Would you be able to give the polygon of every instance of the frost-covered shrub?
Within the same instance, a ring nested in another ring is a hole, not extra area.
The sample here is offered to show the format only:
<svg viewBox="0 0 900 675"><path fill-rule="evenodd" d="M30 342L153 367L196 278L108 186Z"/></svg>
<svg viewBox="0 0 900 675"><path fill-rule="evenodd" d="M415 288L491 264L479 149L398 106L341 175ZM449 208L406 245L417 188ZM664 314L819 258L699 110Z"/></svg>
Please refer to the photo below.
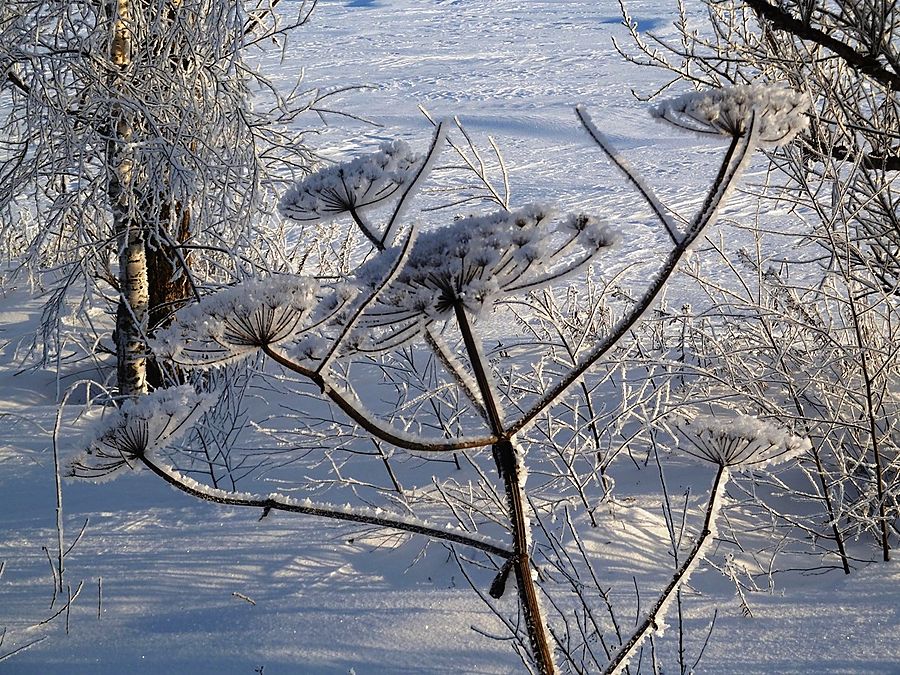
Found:
<svg viewBox="0 0 900 675"><path fill-rule="evenodd" d="M696 569L700 560L715 538L717 531L716 522L721 511L732 469L769 468L782 464L809 450L811 445L807 439L797 437L776 426L752 416L723 414L718 416L695 416L678 429L688 444L680 446L682 451L691 456L717 466L705 512L704 523L694 543L685 556L672 579L649 610L638 622L638 627L632 636L610 660L610 664L604 672L611 674L622 672L636 655L641 645L653 630L662 631L665 627L664 620L668 607Z"/></svg>
<svg viewBox="0 0 900 675"><path fill-rule="evenodd" d="M900 272L900 193L897 189L900 163L896 134L900 124L899 63L900 30L895 3L871 3L837 8L826 0L730 3L704 0L705 11L689 16L683 9L676 39L664 43L649 41L635 29L631 33L637 53L625 55L633 62L661 69L666 88L679 80L692 87L720 87L748 82L784 82L810 97L809 123L788 148L772 153L759 219L740 223L766 234L778 229L793 232L792 253L770 267L766 259L737 282L770 286L758 297L719 299L726 307L751 318L732 328L731 341L740 345L749 331L764 348L756 368L779 394L774 414L785 421L801 418L814 440L808 467L809 485L794 486L802 512L814 507L817 516L802 521L815 541L828 542L848 575L852 568L844 538L864 532L876 535L883 560L890 559L890 540L898 531L900 508L891 493L897 482L894 433L896 402L886 393L896 391L896 314ZM769 343L769 329L798 338L790 351ZM774 226L767 215L774 207L795 216ZM797 522L791 513L782 522ZM735 387L747 396L746 386Z"/></svg>

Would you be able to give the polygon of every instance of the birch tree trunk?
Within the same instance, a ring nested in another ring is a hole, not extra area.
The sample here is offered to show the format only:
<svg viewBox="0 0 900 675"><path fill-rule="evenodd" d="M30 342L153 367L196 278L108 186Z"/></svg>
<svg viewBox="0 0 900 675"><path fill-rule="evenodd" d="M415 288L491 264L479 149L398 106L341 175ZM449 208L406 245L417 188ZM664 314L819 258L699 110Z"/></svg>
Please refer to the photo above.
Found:
<svg viewBox="0 0 900 675"><path fill-rule="evenodd" d="M121 104L127 84L127 73L131 60L131 39L129 31L130 0L109 0L107 8L111 31L110 42L110 70L108 82L108 94L110 98L110 121L107 148L108 193L113 217L113 226L118 248L119 274L119 303L116 319L117 380L120 394L133 397L147 392L147 357L146 336L149 312L149 283L145 243L147 233L142 219L134 207L136 202L134 193L135 161L131 146L133 127L130 111Z"/></svg>

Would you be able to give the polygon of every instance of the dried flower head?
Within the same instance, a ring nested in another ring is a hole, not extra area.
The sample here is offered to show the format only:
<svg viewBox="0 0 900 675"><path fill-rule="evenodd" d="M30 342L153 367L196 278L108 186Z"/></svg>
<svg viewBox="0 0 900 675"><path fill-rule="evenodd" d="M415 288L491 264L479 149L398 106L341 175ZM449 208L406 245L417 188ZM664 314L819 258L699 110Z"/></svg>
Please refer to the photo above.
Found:
<svg viewBox="0 0 900 675"><path fill-rule="evenodd" d="M386 348L415 335L428 323L449 317L459 305L476 314L490 307L494 301L508 295L527 292L569 274L591 260L597 252L612 245L616 238L612 228L591 216L582 215L570 216L560 223L551 222L552 211L544 206L532 205L513 212L501 211L484 216L472 216L460 219L448 226L420 235L413 246L406 263L366 314L364 328L377 331L369 342L378 343L377 348ZM356 278L360 285L371 288L378 284L395 259L396 250L389 250L360 269ZM379 327L385 329L387 336L378 332Z"/></svg>
<svg viewBox="0 0 900 675"><path fill-rule="evenodd" d="M148 456L174 443L192 428L193 424L208 410L215 400L214 396L197 394L188 384L177 387L159 390L138 398L126 400L119 409L106 415L86 433L82 442L83 451L70 463L71 474L76 477L98 480L113 478L122 470L135 468L137 458Z"/></svg>
<svg viewBox="0 0 900 675"><path fill-rule="evenodd" d="M751 468L760 468L784 463L811 449L811 444L808 439L799 437L766 421L748 415L737 415L728 417L698 416L684 422L676 427L686 443L680 444L681 450L692 456L724 467Z"/></svg>
<svg viewBox="0 0 900 675"><path fill-rule="evenodd" d="M159 333L151 343L154 351L183 366L202 367L221 364L251 355L263 347L294 339L309 329L316 321L314 316L323 304L319 297L319 285L315 280L295 275L277 275L269 278L249 280L206 297L202 302L180 311L173 326Z"/></svg>
<svg viewBox="0 0 900 675"><path fill-rule="evenodd" d="M279 210L283 216L292 220L308 223L329 220L351 212L359 214L388 200L403 186L411 182L424 158L412 152L408 144L399 140L382 144L379 151L322 169L296 184L284 195L279 204Z"/></svg>
<svg viewBox="0 0 900 675"><path fill-rule="evenodd" d="M808 96L794 90L776 86L760 84L750 84L721 89L689 93L661 103L651 108L651 115L682 128L700 133L739 136L747 133L750 122L754 115L758 118L760 145L776 147L789 142L809 124L805 113L810 105Z"/></svg>

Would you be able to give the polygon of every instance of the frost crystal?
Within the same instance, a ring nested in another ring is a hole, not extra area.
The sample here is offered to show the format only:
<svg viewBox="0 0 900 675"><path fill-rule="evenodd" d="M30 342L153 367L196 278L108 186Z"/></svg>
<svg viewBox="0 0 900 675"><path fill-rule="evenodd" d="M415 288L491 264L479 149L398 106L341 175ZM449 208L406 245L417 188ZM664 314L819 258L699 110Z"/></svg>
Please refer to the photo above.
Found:
<svg viewBox="0 0 900 675"><path fill-rule="evenodd" d="M485 216L471 216L457 220L451 225L420 235L413 246L406 264L382 293L366 315L364 328L386 328L390 337L377 336L378 348L386 348L413 336L432 321L447 319L459 305L476 314L490 308L493 302L504 296L535 290L544 284L563 277L590 261L597 252L612 245L616 239L613 230L593 217L584 215L571 216L557 225L550 223L551 211L543 206L532 205L513 212L501 211ZM397 249L392 249L360 268L356 278L363 287L374 288L388 271L397 254Z"/></svg>
<svg viewBox="0 0 900 675"><path fill-rule="evenodd" d="M400 187L411 182L423 158L413 153L409 145L401 140L382 144L380 151L323 169L294 185L281 199L279 209L284 217L297 221L310 223L329 220L346 213L360 214L392 197Z"/></svg>
<svg viewBox="0 0 900 675"><path fill-rule="evenodd" d="M681 448L685 453L724 467L749 468L760 468L786 462L811 449L811 444L809 440L791 434L787 431L755 417L743 415L728 418L708 416L699 416L679 426L678 430L691 446Z"/></svg>
<svg viewBox="0 0 900 675"><path fill-rule="evenodd" d="M126 400L118 410L107 415L84 434L81 445L85 448L70 464L73 477L100 479L112 478L125 468L134 468L134 463L137 458L150 455L175 442L191 429L193 423L207 411L215 401L215 396L197 394L188 384L177 387L159 390L133 400Z"/></svg>
<svg viewBox="0 0 900 675"><path fill-rule="evenodd" d="M746 133L749 122L754 114L758 116L760 130L758 142L762 145L776 147L789 142L809 124L805 114L810 105L807 95L793 90L770 85L753 84L686 94L651 108L651 115L680 127L697 132L739 136Z"/></svg>
<svg viewBox="0 0 900 675"><path fill-rule="evenodd" d="M220 364L254 354L260 348L295 338L307 330L314 321L311 316L321 304L317 294L319 287L315 280L294 275L277 275L269 278L249 280L206 297L202 302L179 312L173 326L159 333L152 343L153 350L183 366L200 367Z"/></svg>

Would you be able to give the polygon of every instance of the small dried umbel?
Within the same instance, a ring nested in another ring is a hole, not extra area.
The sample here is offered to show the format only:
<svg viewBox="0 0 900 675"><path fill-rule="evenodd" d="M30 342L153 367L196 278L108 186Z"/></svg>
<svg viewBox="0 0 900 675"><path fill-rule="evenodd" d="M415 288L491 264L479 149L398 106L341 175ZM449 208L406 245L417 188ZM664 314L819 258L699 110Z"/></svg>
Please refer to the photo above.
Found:
<svg viewBox="0 0 900 675"><path fill-rule="evenodd" d="M99 480L111 479L125 468L133 469L137 467L139 458L150 456L157 451L174 443L192 428L195 423L209 408L215 400L214 396L197 394L190 385L162 389L134 399L127 399L119 409L107 414L86 433L82 443L83 451L70 462L71 476Z"/></svg>
<svg viewBox="0 0 900 675"><path fill-rule="evenodd" d="M742 469L769 467L786 462L810 450L812 445L808 439L796 436L770 423L755 417L740 414L735 416L722 417L710 416L698 416L678 426L678 431L686 443L680 444L680 449L687 454L722 467Z"/></svg>
<svg viewBox="0 0 900 675"><path fill-rule="evenodd" d="M651 115L681 128L704 134L715 134L735 137L747 134L751 120L757 117L759 129L758 145L765 147L777 147L788 143L808 125L806 113L810 105L809 99L805 94L789 89L771 85L752 84L690 93L661 103L651 108Z"/></svg>
<svg viewBox="0 0 900 675"><path fill-rule="evenodd" d="M370 209L383 204L397 193L399 189L412 181L423 160L422 156L413 153L409 145L402 141L397 140L382 144L379 151L322 169L296 184L284 195L279 204L279 211L285 218L304 223L326 221L350 213L358 216Z"/></svg>
<svg viewBox="0 0 900 675"><path fill-rule="evenodd" d="M406 263L368 310L361 328L371 335L373 348L382 349L396 345L417 334L432 322L449 318L458 305L476 315L490 308L495 301L514 294L522 294L564 277L590 262L598 252L614 244L616 237L613 229L592 216L571 215L558 222L552 220L552 209L539 205L532 205L512 212L500 211L484 216L471 216L460 219L448 226L420 235L413 246ZM361 287L372 288L383 278L397 255L390 250L360 268L356 278Z"/></svg>
<svg viewBox="0 0 900 675"><path fill-rule="evenodd" d="M276 275L268 278L250 280L205 297L202 302L179 311L175 324L160 333L152 343L153 351L184 367L202 367L219 365L252 355L262 348L297 338L316 325L318 313L328 306L334 309L334 294L329 294L332 300L323 302L319 296L320 286L315 280L297 275Z"/></svg>

